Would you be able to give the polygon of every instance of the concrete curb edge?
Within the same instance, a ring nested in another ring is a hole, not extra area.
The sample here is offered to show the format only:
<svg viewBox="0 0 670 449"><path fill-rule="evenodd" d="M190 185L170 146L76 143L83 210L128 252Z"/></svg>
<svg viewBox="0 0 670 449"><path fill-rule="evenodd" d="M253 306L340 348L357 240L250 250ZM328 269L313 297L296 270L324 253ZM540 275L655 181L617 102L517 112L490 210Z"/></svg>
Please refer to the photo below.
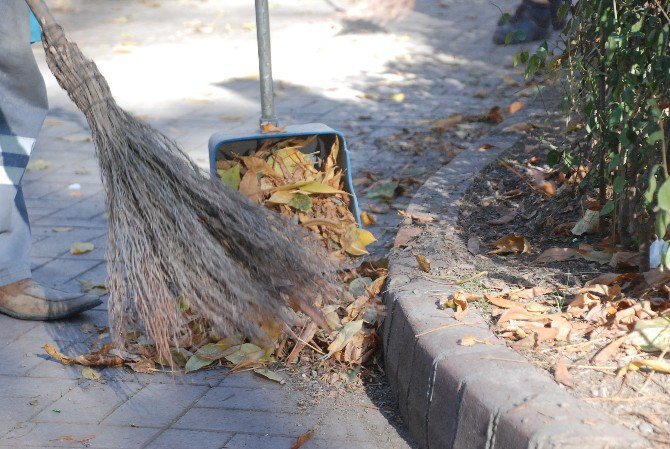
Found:
<svg viewBox="0 0 670 449"><path fill-rule="evenodd" d="M462 153L432 176L415 195L408 209L408 213L433 217L435 221L428 223L413 223L408 219L401 225L394 248L389 257L389 276L384 300L388 311L382 333L386 374L398 402L401 415L421 448L499 449L544 448L580 449L601 448L642 448L648 446L642 438L612 421L590 405L572 396L547 373L536 368L494 335L476 308L471 307L464 324L453 318L453 312L438 310L438 297L452 295L457 289L455 285L432 281L418 269L415 253L429 257L433 268L449 269L455 265L447 250L455 248L467 258L467 250L455 234L458 218L459 202L478 173L505 151L521 141L518 134L501 131L512 122L506 122ZM490 341L491 345L460 346L459 341L467 335ZM514 123L534 111L529 110L513 118ZM496 144L495 148L480 151L481 144Z"/></svg>

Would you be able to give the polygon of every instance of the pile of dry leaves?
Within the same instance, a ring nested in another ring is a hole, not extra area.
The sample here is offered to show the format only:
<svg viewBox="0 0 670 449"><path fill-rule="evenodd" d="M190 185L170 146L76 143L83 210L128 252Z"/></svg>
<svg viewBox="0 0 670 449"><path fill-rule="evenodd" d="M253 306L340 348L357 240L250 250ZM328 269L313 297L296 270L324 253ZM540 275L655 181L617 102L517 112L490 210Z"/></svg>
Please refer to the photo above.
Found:
<svg viewBox="0 0 670 449"><path fill-rule="evenodd" d="M186 299L180 303L181 311L188 319L188 328L183 330L183 337L171 351L172 362L187 373L211 366L226 365L233 371L253 371L269 379L282 383L286 380L281 368L274 370L267 368L278 362L290 364L302 359L323 364L331 362L360 365L369 360L378 347L377 330L384 316L380 293L386 277L386 268L367 262L355 269L343 269L339 275L343 283L348 286L348 293L341 302L320 306L331 329L323 330L305 316L296 316L294 326L268 329L268 334L275 340L271 343L249 341L242 336L222 336L214 334L206 320L192 312ZM289 138L263 146L252 154L217 162L217 172L221 180L253 200L279 213L292 217L319 236L324 246L334 257L349 263L351 257L367 254L366 246L375 241L372 233L358 227L356 219L350 209L350 195L343 190L342 170L336 164L340 143L336 140L325 160L321 161L313 155L301 152L314 141L315 137ZM46 352L61 363L85 365L84 376L95 380L101 375L91 367L127 366L137 372L148 373L175 369L170 361L159 358L152 343L138 332L125 336L130 345L123 351L106 342L108 335L107 329L101 329L92 348L95 352L68 358L51 345L45 345ZM330 382L341 380L338 372L325 370L324 380ZM104 285L85 285L84 289L104 292Z"/></svg>

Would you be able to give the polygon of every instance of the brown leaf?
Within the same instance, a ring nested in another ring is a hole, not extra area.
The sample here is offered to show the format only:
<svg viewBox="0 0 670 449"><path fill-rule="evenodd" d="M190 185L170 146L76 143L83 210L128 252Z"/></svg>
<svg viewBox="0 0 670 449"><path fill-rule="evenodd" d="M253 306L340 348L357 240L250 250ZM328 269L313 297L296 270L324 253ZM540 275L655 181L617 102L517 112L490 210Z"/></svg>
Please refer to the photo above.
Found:
<svg viewBox="0 0 670 449"><path fill-rule="evenodd" d="M584 234L593 234L599 231L600 216L600 212L587 209L584 213L584 215L575 225L571 231L575 235L580 236Z"/></svg>
<svg viewBox="0 0 670 449"><path fill-rule="evenodd" d="M407 246L410 242L423 233L422 228L414 226L403 226L397 234L394 243L394 247L402 247Z"/></svg>
<svg viewBox="0 0 670 449"><path fill-rule="evenodd" d="M263 192L262 194L260 183L257 177L257 172L247 171L240 181L239 191L248 198L258 203L262 202Z"/></svg>
<svg viewBox="0 0 670 449"><path fill-rule="evenodd" d="M511 103L508 107L509 112L510 114L514 114L524 107L523 103L522 103L518 101Z"/></svg>
<svg viewBox="0 0 670 449"><path fill-rule="evenodd" d="M482 344L491 345L491 341L479 339L471 335L467 335L465 336L459 340L459 345L469 347L469 346L473 346L476 344Z"/></svg>
<svg viewBox="0 0 670 449"><path fill-rule="evenodd" d="M548 287L533 287L531 288L523 289L511 292L507 294L507 297L512 300L521 299L532 299L538 296L544 295L556 291L556 288Z"/></svg>
<svg viewBox="0 0 670 449"><path fill-rule="evenodd" d="M503 129L503 132L527 132L537 128L537 125L527 122L520 122L511 125Z"/></svg>
<svg viewBox="0 0 670 449"><path fill-rule="evenodd" d="M370 226L376 223L376 219L373 215L369 213L364 211L365 212L361 212L361 221L364 227L365 226Z"/></svg>
<svg viewBox="0 0 670 449"><path fill-rule="evenodd" d="M424 223L434 222L435 218L430 216L426 216L417 214L412 214L405 211L399 210L398 215L404 218L407 218L415 222Z"/></svg>
<svg viewBox="0 0 670 449"><path fill-rule="evenodd" d="M501 123L504 119L501 112L501 108L498 106L493 106L488 112L486 117L486 121L490 123L496 124Z"/></svg>
<svg viewBox="0 0 670 449"><path fill-rule="evenodd" d="M632 281L640 277L640 273L604 273L589 281L585 283L585 286L591 286L597 284L608 285L621 284L630 281ZM668 278L670 281L670 274Z"/></svg>
<svg viewBox="0 0 670 449"><path fill-rule="evenodd" d="M496 250L489 251L489 254L523 253L527 253L531 251L531 246L524 236L514 234L510 234L489 244L491 246L495 246Z"/></svg>
<svg viewBox="0 0 670 449"><path fill-rule="evenodd" d="M263 134L270 133L281 133L285 131L285 127L279 127L269 122L265 122L261 124L261 131Z"/></svg>
<svg viewBox="0 0 670 449"><path fill-rule="evenodd" d="M459 124L465 120L465 115L456 113L444 119L440 119L433 122L431 129L439 133L443 133L447 130L455 128Z"/></svg>
<svg viewBox="0 0 670 449"><path fill-rule="evenodd" d="M425 256L421 255L415 255L415 257L418 263L419 268L423 271L428 273L431 269L431 265L430 262Z"/></svg>
<svg viewBox="0 0 670 449"><path fill-rule="evenodd" d="M579 251L573 248L565 248L553 247L555 248L550 248L544 251L539 255L535 261L537 263L544 263L565 261L575 259L581 257Z"/></svg>
<svg viewBox="0 0 670 449"><path fill-rule="evenodd" d="M627 340L628 336L626 335L616 339L612 341L607 345L603 348L593 357L592 362L596 364L600 364L610 359L619 349L623 343Z"/></svg>
<svg viewBox="0 0 670 449"><path fill-rule="evenodd" d="M635 267L639 266L641 258L641 254L637 252L619 251L614 254L609 262L612 267L617 268L626 268Z"/></svg>
<svg viewBox="0 0 670 449"><path fill-rule="evenodd" d="M556 381L566 386L573 388L575 385L574 380L571 375L566 366L562 356L559 356L557 363L554 370L554 376Z"/></svg>
<svg viewBox="0 0 670 449"><path fill-rule="evenodd" d="M481 145L480 144L479 150L488 150L494 148L496 148L496 146L491 144L486 143Z"/></svg>
<svg viewBox="0 0 670 449"><path fill-rule="evenodd" d="M515 301L510 300L500 296L484 295L484 298L490 303L498 307L507 309L520 308L524 308L523 305Z"/></svg>
<svg viewBox="0 0 670 449"><path fill-rule="evenodd" d="M511 208L513 209L510 209L503 215L500 218L488 221L488 224L493 225L504 225L509 223L513 221L515 218L517 214L517 209L515 208Z"/></svg>
<svg viewBox="0 0 670 449"><path fill-rule="evenodd" d="M291 449L299 449L314 436L316 428L312 428L303 434L298 437L290 448Z"/></svg>

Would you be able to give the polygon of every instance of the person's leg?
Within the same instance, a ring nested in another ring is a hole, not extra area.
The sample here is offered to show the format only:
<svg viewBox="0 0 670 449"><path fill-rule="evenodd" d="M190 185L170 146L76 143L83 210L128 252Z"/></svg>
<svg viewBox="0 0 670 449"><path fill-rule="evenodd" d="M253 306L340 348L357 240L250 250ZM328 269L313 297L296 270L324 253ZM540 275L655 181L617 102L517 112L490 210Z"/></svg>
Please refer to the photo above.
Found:
<svg viewBox="0 0 670 449"><path fill-rule="evenodd" d="M0 85L0 285L6 285L16 281L30 277L30 249L31 243L29 223L20 183L36 139L48 110L48 106L45 85L30 47L30 36L29 17L26 4L21 0L5 0L0 3Z"/></svg>
<svg viewBox="0 0 670 449"><path fill-rule="evenodd" d="M492 38L496 44L505 44L508 38L512 44L547 39L550 34L552 24L555 28L559 28L561 24L557 17L558 10L560 6L565 0L522 0L514 15L507 21L500 20Z"/></svg>
<svg viewBox="0 0 670 449"><path fill-rule="evenodd" d="M24 0L1 0L0 5L0 312L17 318L42 320L62 318L96 306L101 303L98 299L81 294L69 294L41 286L31 279L30 261L31 235L27 211L21 187L21 181L38 134L48 111L45 85L30 47L30 31L28 10Z"/></svg>

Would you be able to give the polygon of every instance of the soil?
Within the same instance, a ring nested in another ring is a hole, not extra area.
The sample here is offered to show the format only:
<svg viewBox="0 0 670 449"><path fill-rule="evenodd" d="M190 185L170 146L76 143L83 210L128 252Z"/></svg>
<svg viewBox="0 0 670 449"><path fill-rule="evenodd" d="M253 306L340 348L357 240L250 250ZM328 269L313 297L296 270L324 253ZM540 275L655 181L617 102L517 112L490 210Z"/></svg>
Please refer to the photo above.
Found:
<svg viewBox="0 0 670 449"><path fill-rule="evenodd" d="M523 181L519 174L530 180L524 169L531 161L533 166L547 170L551 168L545 163L551 149L574 144L584 138L580 132L565 132L563 117L557 113L549 113L545 116L532 118L536 128L527 134L524 140L498 159L519 172L515 173L497 161L480 173L462 202L460 213L460 237L476 254L467 261L475 266L473 273L487 272L466 287L473 291L493 293L537 286L560 287L560 293L534 299L551 307L553 312L560 312L574 295L574 290L602 273L636 271L630 268L616 270L611 266L581 259L540 264L535 261L540 253L551 247L576 248L579 243L597 244L609 237L606 232L578 237L569 233L572 226L584 213L584 205L592 191L585 187L581 195L571 193L572 189L558 190L551 199ZM569 341L534 341L528 338L506 342L537 366L553 374L559 358L563 357L574 382L574 388L563 387L574 395L591 403L608 413L617 421L647 438L651 447L667 447L670 442L670 377L666 374L639 371L616 377L617 370L635 359L657 357L634 353L594 366L592 357L612 340L608 337L598 338L589 339L582 337ZM493 248L487 244L512 233L524 236L531 246L530 253L497 255L487 253ZM481 301L476 305L482 307L494 330L496 308ZM516 217L505 224L490 224L510 214L510 210L516 210ZM602 229L607 232L607 220ZM475 250L479 240L480 251Z"/></svg>

